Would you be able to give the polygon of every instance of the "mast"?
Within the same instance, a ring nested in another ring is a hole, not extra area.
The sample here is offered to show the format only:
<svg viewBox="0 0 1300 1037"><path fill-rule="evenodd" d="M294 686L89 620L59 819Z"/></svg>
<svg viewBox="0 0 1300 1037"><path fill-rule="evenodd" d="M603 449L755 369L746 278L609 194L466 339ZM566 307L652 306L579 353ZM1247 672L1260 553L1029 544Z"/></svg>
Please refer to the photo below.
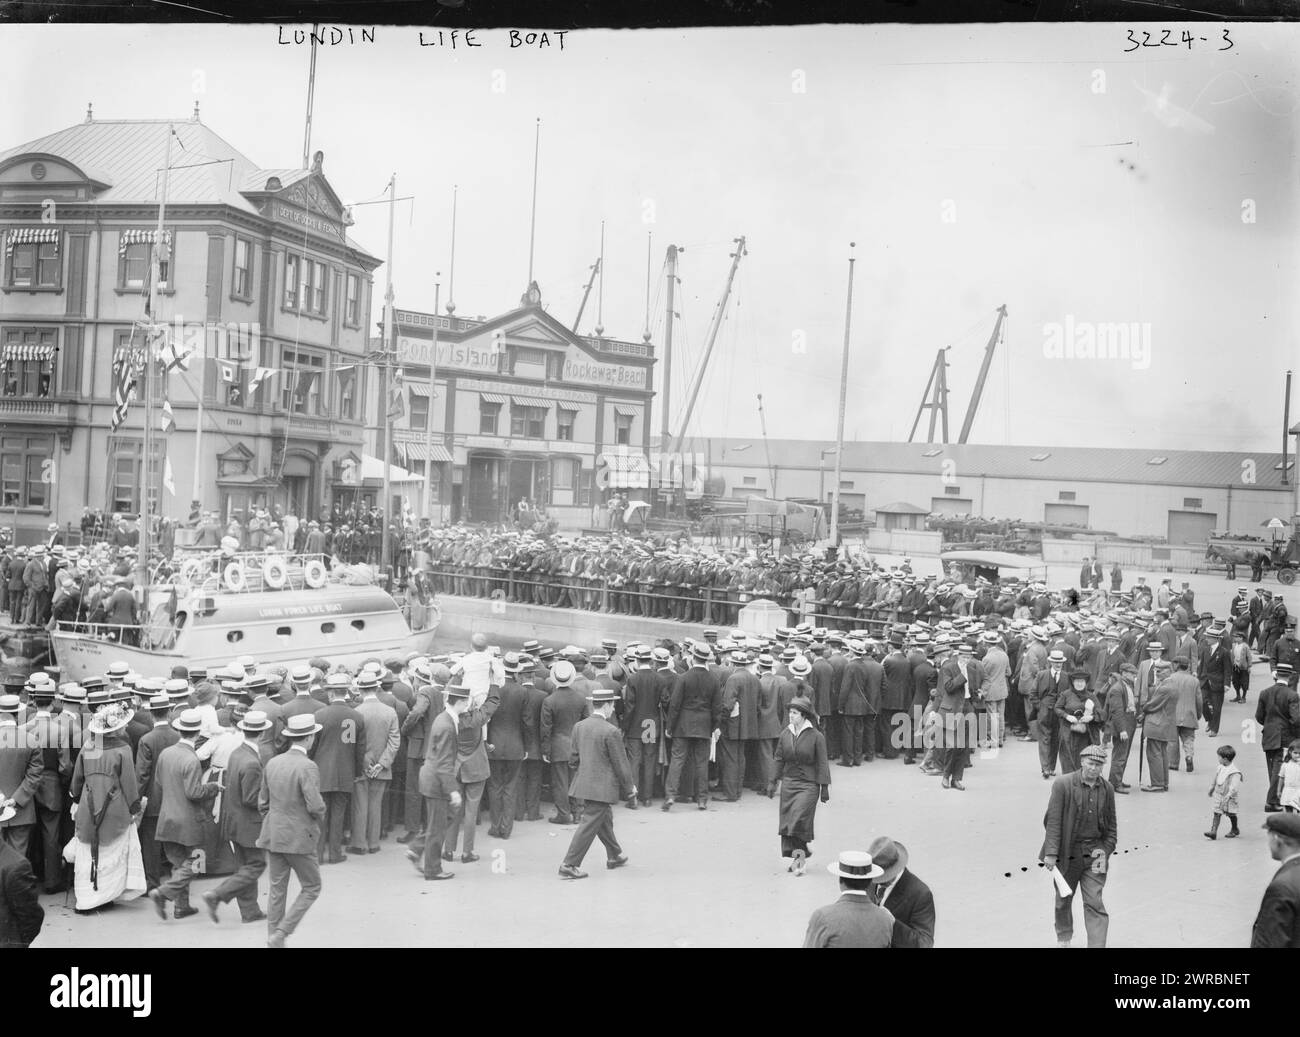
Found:
<svg viewBox="0 0 1300 1037"><path fill-rule="evenodd" d="M311 128L314 98L314 85L317 56L318 32L319 26L314 24L312 30L310 38L310 59L305 124L302 169L310 169L310 150Z"/></svg>
<svg viewBox="0 0 1300 1037"><path fill-rule="evenodd" d="M536 208L538 169L540 142L540 117L536 120L532 200L530 223L528 286L533 283L533 274L535 231Z"/></svg>
<svg viewBox="0 0 1300 1037"><path fill-rule="evenodd" d="M157 362L156 331L161 323L159 309L162 303L162 280L165 273L169 276L169 257L164 237L164 228L174 125L168 122L164 164L157 221L151 259L152 270L149 304L149 325L144 346L144 390L145 412L144 416L140 538L138 559L139 575L138 580L142 594L143 618L148 618L149 578L152 510L150 506L150 497L153 486L153 462L154 438L153 419L154 366Z"/></svg>
<svg viewBox="0 0 1300 1037"><path fill-rule="evenodd" d="M585 287L582 299L572 327L575 334L580 334L579 325L588 299L597 275L600 269L600 257L590 269L591 274Z"/></svg>
<svg viewBox="0 0 1300 1037"><path fill-rule="evenodd" d="M737 246L736 250L731 256L732 262L721 298L716 309L706 344L704 355L692 387L674 446L674 454L680 454L686 430L694 408L714 345L724 316L726 305L740 260L746 253L745 236L735 239Z"/></svg>
<svg viewBox="0 0 1300 1037"><path fill-rule="evenodd" d="M672 338L674 311L674 291L676 279L678 248L674 245L670 245L667 250L667 306L664 339L663 377L661 383L662 410L661 415L661 451L668 448L670 440L670 417Z"/></svg>
<svg viewBox="0 0 1300 1037"><path fill-rule="evenodd" d="M383 387L382 404L384 416L382 461L383 465L383 499L381 509L381 570L388 562L390 546L391 502L391 444L392 422L390 415L391 368L394 325L392 272L394 215L396 195L396 177L394 172L390 179L389 217L386 264L386 284L384 314L383 366Z"/></svg>
<svg viewBox="0 0 1300 1037"><path fill-rule="evenodd" d="M966 444L969 436L991 365L994 352L1007 311L1004 303L997 311L998 316L992 333L986 347L984 356L971 399L959 436L958 444Z"/></svg>
<svg viewBox="0 0 1300 1037"><path fill-rule="evenodd" d="M436 357L438 342L438 312L440 300L440 280L435 285L435 296L434 319L432 323L432 343L429 364L429 391L426 429L425 494L425 506L426 516L432 519L433 494L432 496L433 444ZM440 272L436 272L436 277L440 278Z"/></svg>
<svg viewBox="0 0 1300 1037"><path fill-rule="evenodd" d="M837 426L836 455L830 531L830 546L838 550L838 543L841 484L848 366L849 360L851 315L855 257L851 253L849 259L849 270L844 339L839 393ZM855 248L855 242L850 242L850 249Z"/></svg>

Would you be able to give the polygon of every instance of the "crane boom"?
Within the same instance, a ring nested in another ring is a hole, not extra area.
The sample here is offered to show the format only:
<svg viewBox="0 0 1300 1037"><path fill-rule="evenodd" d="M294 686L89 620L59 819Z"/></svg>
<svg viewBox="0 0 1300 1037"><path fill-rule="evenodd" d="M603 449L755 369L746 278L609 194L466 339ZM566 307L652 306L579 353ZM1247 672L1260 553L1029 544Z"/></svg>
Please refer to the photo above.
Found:
<svg viewBox="0 0 1300 1037"><path fill-rule="evenodd" d="M587 282L577 315L574 320L572 328L575 334L580 334L579 329L579 324L595 280L600 270L600 258L598 257L596 262L591 268L592 272L588 282Z"/></svg>
<svg viewBox="0 0 1300 1037"><path fill-rule="evenodd" d="M774 499L776 495L776 473L771 461L770 446L767 436L762 394L757 394L758 408L767 464L770 471L771 485L770 494Z"/></svg>
<svg viewBox="0 0 1300 1037"><path fill-rule="evenodd" d="M963 445L967 442L980 402L991 364L996 344L999 338L1003 322L1008 314L1004 303L997 311L998 316L992 333L986 346L985 353L964 421L959 436L958 443Z"/></svg>
<svg viewBox="0 0 1300 1037"><path fill-rule="evenodd" d="M745 237L741 236L736 241L737 245L736 252L732 254L732 262L721 299L716 310L707 341L703 358L691 388L687 404L673 448L673 454L679 457L687 427L707 368L708 362L720 328L733 282L742 256L746 254Z"/></svg>

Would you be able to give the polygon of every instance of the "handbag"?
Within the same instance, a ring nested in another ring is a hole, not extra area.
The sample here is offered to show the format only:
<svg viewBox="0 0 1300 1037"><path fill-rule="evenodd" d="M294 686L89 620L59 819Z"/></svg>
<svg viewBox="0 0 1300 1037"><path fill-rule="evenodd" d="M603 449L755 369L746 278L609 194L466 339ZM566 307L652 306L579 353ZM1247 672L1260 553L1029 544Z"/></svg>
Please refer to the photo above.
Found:
<svg viewBox="0 0 1300 1037"><path fill-rule="evenodd" d="M1088 733L1088 725L1079 720L1078 722L1072 722L1069 726L1070 731L1077 734L1084 734Z"/></svg>

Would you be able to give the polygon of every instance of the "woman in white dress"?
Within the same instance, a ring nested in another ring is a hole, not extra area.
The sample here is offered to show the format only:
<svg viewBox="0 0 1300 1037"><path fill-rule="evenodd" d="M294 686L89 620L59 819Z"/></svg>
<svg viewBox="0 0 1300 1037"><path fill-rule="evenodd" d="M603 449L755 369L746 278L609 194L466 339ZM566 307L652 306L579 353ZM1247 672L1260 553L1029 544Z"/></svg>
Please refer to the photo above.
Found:
<svg viewBox="0 0 1300 1037"><path fill-rule="evenodd" d="M116 704L101 708L87 724L87 737L75 764L70 793L77 802L73 809L76 835L64 854L74 862L77 911L86 911L142 896L146 889L143 861L136 829L142 808L131 749L124 733L132 714L124 705Z"/></svg>

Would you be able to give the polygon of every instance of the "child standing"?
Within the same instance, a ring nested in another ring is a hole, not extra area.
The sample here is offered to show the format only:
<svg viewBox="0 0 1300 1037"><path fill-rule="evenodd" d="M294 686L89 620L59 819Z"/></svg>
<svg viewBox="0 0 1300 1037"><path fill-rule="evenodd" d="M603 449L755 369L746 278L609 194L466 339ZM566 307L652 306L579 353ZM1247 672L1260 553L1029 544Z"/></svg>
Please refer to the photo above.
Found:
<svg viewBox="0 0 1300 1037"><path fill-rule="evenodd" d="M1279 802L1286 812L1300 812L1300 740L1292 742L1285 755L1284 760L1280 767L1277 781Z"/></svg>
<svg viewBox="0 0 1300 1037"><path fill-rule="evenodd" d="M1231 822L1231 830L1225 834L1225 838L1233 838L1240 834L1237 821L1238 799L1238 789L1244 777L1234 762L1236 753L1234 747L1224 744L1218 750L1219 764L1208 795L1215 800L1214 812L1210 831L1203 833L1208 838L1215 841L1222 816L1226 814Z"/></svg>

